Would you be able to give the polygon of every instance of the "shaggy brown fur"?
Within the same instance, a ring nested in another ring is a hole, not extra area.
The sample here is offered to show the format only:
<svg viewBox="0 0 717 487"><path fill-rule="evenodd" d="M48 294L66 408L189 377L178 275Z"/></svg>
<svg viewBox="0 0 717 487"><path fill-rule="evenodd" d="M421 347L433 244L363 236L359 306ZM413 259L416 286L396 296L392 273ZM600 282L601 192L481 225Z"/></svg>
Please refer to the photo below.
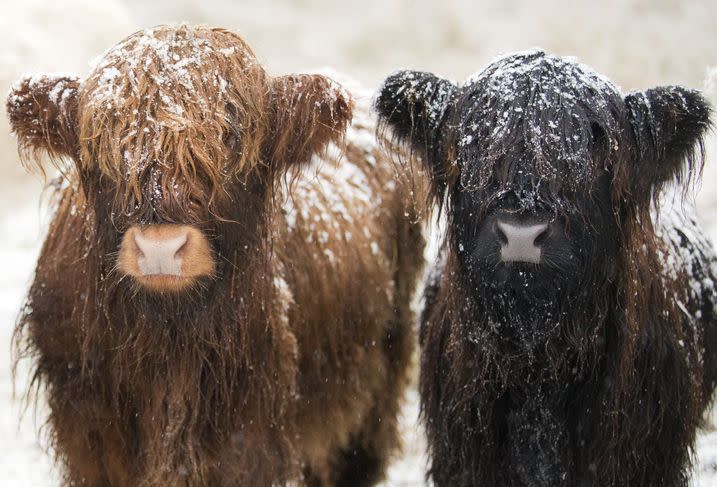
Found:
<svg viewBox="0 0 717 487"><path fill-rule="evenodd" d="M15 336L24 356L33 358L36 385L46 392L50 408L49 433L67 485L268 485L298 482L310 485L370 485L382 477L388 458L398 445L396 419L413 345L409 299L421 266L422 241L401 183L392 184L393 168L374 145L358 144L373 137L373 122L355 120L345 141L340 136L351 119L352 105L344 91L321 75L300 75L272 78L257 64L249 47L236 35L220 29L164 26L135 34L108 51L87 78L39 77L22 80L8 98L8 114L28 161L47 151L67 178ZM211 245L215 269L181 293L150 290L116 269L116 253L127 230L167 223L189 225L201 231Z"/></svg>

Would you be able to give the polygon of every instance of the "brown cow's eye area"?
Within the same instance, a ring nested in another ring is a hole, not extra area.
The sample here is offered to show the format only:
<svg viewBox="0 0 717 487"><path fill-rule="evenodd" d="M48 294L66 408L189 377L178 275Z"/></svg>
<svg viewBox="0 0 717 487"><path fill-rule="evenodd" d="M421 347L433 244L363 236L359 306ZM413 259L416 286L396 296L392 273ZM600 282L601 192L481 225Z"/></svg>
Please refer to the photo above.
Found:
<svg viewBox="0 0 717 487"><path fill-rule="evenodd" d="M161 292L170 291L180 291L192 285L198 278L213 276L215 269L215 263L208 240L201 231L191 226L162 224L145 227L133 226L124 235L120 247L117 265L119 272L131 277L139 284L148 290Z"/></svg>

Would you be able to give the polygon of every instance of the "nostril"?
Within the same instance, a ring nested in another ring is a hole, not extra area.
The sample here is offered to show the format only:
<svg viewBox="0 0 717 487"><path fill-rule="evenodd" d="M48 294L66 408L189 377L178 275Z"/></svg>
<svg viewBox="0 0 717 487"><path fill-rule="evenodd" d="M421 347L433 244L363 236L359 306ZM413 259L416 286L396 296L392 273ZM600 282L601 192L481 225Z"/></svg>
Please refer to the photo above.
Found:
<svg viewBox="0 0 717 487"><path fill-rule="evenodd" d="M144 258L145 256L145 246L144 242L139 234L139 232L135 232L132 240L134 243L134 245L137 255L138 258Z"/></svg>
<svg viewBox="0 0 717 487"><path fill-rule="evenodd" d="M147 245L147 243L142 237L139 232L135 232L134 237L133 239L139 254L144 256L144 252Z"/></svg>
<svg viewBox="0 0 717 487"><path fill-rule="evenodd" d="M493 230L499 243L502 245L506 245L508 242L508 238L504 231L499 227L501 226L497 223L493 225Z"/></svg>
<svg viewBox="0 0 717 487"><path fill-rule="evenodd" d="M137 258L144 258L145 256L141 246L137 237L137 233L135 231L133 237L131 241L130 245L133 245L133 249L135 253Z"/></svg>
<svg viewBox="0 0 717 487"><path fill-rule="evenodd" d="M542 246L547 240L552 232L551 227L547 225L547 228L538 234L535 238L533 244L537 247Z"/></svg>
<svg viewBox="0 0 717 487"><path fill-rule="evenodd" d="M190 245L190 238L188 234L187 234L184 241L179 248L175 251L174 256L175 259L180 258L187 252Z"/></svg>

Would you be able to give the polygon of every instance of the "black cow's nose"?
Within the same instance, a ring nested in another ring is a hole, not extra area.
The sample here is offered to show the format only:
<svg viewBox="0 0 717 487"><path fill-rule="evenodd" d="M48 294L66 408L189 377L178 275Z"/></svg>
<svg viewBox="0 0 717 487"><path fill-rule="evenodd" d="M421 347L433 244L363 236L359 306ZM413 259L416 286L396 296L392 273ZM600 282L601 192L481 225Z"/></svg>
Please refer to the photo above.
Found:
<svg viewBox="0 0 717 487"><path fill-rule="evenodd" d="M550 235L551 227L549 223L536 222L524 223L498 218L495 222L493 230L500 245L501 249L500 257L503 262L525 262L538 264L541 260L542 246Z"/></svg>

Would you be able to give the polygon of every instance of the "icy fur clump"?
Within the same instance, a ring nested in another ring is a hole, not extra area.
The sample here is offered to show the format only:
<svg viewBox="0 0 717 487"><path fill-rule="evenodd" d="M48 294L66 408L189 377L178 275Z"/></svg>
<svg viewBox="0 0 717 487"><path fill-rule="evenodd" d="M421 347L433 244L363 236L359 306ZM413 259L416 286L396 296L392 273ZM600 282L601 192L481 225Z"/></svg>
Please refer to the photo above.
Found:
<svg viewBox="0 0 717 487"><path fill-rule="evenodd" d="M163 38L164 28L147 29L130 44L122 43L111 48L93 62L94 71L99 73L98 85L104 88L95 91L92 96L92 103L105 103L121 108L128 95L127 88L136 96L140 94L138 89L143 77L149 77L155 82L158 89L158 96L167 111L180 115L184 112L182 105L174 101L176 87L180 86L191 92L196 88L196 72L202 72L201 81L221 94L227 90L227 81L216 68L216 58L219 53L227 59L244 55L232 46L216 50L207 39L192 37L190 28L185 31L190 34L184 37ZM124 77L130 77L127 83ZM245 56L243 62L249 61ZM121 72L117 66L122 66Z"/></svg>
<svg viewBox="0 0 717 487"><path fill-rule="evenodd" d="M456 126L459 163L464 169L463 182L466 187L485 188L496 174L501 174L498 184L505 188L517 181L550 187L554 193L562 190L579 191L592 183L598 166L589 162L599 155L603 163L619 148L620 122L616 117L622 100L619 89L609 80L571 58L558 57L536 49L500 57L482 71L472 76L463 84L457 102ZM603 138L602 154L596 153L595 137ZM481 164L472 163L479 153Z"/></svg>
<svg viewBox="0 0 717 487"><path fill-rule="evenodd" d="M665 245L658 250L663 267L663 273L666 283L677 282L685 275L687 280L686 294L673 296L684 317L696 330L698 321L702 318L701 309L706 302L713 303L717 287L713 277L717 275L717 261L713 247L704 232L697 218L696 210L692 202L684 200L671 188L661 200L659 211L653 210L652 217L655 222L657 236Z"/></svg>
<svg viewBox="0 0 717 487"><path fill-rule="evenodd" d="M383 197L396 189L396 183L391 179L377 182L382 185L382 191L376 191L375 173L386 169L377 166L376 154L380 151L375 136L376 121L369 113L369 97L358 85L331 71L331 78L339 78L342 85L352 86L351 93L359 93L353 111L353 119L346 132L344 145L330 144L324 155L314 157L308 167L294 180L282 181L280 190L282 194L282 210L288 232L301 231L307 242L312 243L334 264L336 257L331 249L331 239L341 239L359 246L366 245L366 250L375 256L382 254L372 227L361 222L371 221L373 215L381 211ZM360 160L346 155L346 151L361 154Z"/></svg>

